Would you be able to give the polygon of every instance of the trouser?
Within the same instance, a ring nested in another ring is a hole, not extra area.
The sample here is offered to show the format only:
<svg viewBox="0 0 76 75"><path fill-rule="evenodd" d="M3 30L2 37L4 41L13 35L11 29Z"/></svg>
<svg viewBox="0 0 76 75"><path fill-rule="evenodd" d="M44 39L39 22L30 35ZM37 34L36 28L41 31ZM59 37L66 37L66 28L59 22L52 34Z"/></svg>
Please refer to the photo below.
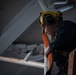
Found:
<svg viewBox="0 0 76 75"><path fill-rule="evenodd" d="M56 57L56 61L55 59L56 63L56 64L59 68L59 71L57 75L67 75L68 65L68 56L64 56L60 54L59 53Z"/></svg>

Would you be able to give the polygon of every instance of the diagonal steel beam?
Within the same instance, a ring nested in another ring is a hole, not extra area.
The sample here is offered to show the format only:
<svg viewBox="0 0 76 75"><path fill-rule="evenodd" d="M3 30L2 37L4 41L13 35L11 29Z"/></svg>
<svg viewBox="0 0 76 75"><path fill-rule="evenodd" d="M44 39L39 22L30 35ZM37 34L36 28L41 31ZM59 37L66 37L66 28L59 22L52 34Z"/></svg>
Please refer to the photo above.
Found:
<svg viewBox="0 0 76 75"><path fill-rule="evenodd" d="M12 26L5 31L7 32L4 32L2 36L0 38L0 54L5 50L6 50L9 45L13 43L11 42L14 42L26 29L38 18L41 11L42 10L39 5L37 1L35 0L31 0L31 2L25 7L23 9L10 23L8 23ZM37 10L36 11L36 9L37 9Z"/></svg>

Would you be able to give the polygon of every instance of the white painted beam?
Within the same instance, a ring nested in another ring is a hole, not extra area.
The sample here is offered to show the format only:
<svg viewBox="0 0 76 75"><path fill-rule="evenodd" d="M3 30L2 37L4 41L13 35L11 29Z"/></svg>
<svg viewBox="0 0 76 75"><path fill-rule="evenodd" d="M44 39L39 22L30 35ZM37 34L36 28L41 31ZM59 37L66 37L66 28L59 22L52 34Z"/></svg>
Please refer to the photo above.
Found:
<svg viewBox="0 0 76 75"><path fill-rule="evenodd" d="M39 3L43 11L56 11L56 9L54 9L54 4L51 5L51 7L48 5L48 7L45 4L43 0L38 0ZM49 8L48 8L49 7Z"/></svg>
<svg viewBox="0 0 76 75"><path fill-rule="evenodd" d="M38 0L39 3L43 11L44 11L51 10L45 6L47 5L45 5L43 0Z"/></svg>
<svg viewBox="0 0 76 75"><path fill-rule="evenodd" d="M64 0L66 1L60 1L56 2L55 0L54 5L59 5L68 3L68 0Z"/></svg>
<svg viewBox="0 0 76 75"><path fill-rule="evenodd" d="M75 6L73 5L69 5L62 7L58 9L54 9L54 3L50 5L50 8L47 8L43 0L38 0L39 3L43 11L49 11L47 10L51 11L55 11L53 12L59 11L63 12L73 8ZM65 3L63 4L65 4L69 1L67 0L63 2Z"/></svg>
<svg viewBox="0 0 76 75"><path fill-rule="evenodd" d="M42 11L37 1L35 0L31 0L31 2L25 7L24 8L13 20L8 24L12 26L6 30L7 31L3 33L3 34L0 38L0 54L5 50L6 50L8 46L20 36L32 23L38 18L41 11Z"/></svg>
<svg viewBox="0 0 76 75"><path fill-rule="evenodd" d="M26 61L22 59L19 59L7 57L0 56L0 61L8 62L17 64L30 66L35 67L41 68L44 69L44 63L37 62L33 61Z"/></svg>

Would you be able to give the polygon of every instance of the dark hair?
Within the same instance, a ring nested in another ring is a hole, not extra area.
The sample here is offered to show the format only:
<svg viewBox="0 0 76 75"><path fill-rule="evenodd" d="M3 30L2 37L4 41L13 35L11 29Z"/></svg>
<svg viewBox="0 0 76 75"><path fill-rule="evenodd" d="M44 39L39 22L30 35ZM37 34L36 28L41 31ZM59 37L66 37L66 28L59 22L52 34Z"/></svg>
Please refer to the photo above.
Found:
<svg viewBox="0 0 76 75"><path fill-rule="evenodd" d="M48 14L49 15L45 15L44 18L44 24L47 25L55 25L57 22L57 26L63 19L62 17L53 17L52 15Z"/></svg>

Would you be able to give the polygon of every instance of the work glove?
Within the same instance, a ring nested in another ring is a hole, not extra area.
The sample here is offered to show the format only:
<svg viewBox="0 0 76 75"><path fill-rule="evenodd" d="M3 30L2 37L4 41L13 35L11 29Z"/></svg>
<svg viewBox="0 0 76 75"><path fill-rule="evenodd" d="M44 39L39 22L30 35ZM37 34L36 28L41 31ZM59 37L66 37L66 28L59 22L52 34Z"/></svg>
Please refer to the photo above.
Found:
<svg viewBox="0 0 76 75"><path fill-rule="evenodd" d="M50 52L51 52L50 47L51 46L46 47L48 48L44 47L44 55L46 55L46 58Z"/></svg>

